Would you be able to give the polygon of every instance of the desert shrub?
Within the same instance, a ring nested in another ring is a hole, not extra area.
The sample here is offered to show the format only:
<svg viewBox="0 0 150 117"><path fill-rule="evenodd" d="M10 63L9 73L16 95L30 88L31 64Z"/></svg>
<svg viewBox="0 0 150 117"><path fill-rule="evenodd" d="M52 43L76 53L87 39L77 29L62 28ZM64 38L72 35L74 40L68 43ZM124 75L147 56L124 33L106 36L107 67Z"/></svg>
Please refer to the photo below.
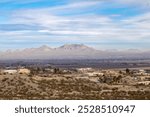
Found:
<svg viewBox="0 0 150 117"><path fill-rule="evenodd" d="M1 82L5 82L10 78L5 78L1 80L3 81Z"/></svg>

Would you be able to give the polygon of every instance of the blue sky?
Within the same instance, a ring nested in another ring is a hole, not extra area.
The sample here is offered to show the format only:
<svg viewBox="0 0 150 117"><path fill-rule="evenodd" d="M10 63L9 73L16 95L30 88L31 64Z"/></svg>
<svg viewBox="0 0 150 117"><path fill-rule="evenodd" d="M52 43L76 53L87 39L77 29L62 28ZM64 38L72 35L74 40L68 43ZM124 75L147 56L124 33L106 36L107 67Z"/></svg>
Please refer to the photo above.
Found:
<svg viewBox="0 0 150 117"><path fill-rule="evenodd" d="M150 45L150 0L23 0L1 0L0 3L0 50L14 49L23 48L38 47L42 45L48 45L52 47L56 47L65 44L84 44L100 49L150 49L149 45Z"/></svg>

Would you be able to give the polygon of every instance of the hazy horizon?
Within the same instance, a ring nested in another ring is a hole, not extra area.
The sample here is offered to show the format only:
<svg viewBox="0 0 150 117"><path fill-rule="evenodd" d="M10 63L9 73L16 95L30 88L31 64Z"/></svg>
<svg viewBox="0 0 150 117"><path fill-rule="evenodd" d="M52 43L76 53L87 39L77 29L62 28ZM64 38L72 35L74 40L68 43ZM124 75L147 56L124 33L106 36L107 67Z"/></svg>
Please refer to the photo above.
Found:
<svg viewBox="0 0 150 117"><path fill-rule="evenodd" d="M109 50L113 49L122 50L134 49L145 50L149 50L150 40L150 1L146 0L97 0L59 0L28 0L24 1L18 0L4 0L0 2L0 15L1 13L0 22L0 51L4 51L9 49L13 50L18 49L30 48L35 47L39 47L43 45L47 45L51 47L58 47L65 44L83 44L94 48L100 50Z"/></svg>
<svg viewBox="0 0 150 117"><path fill-rule="evenodd" d="M117 52L122 51L130 51L131 50L136 52L137 51L142 52L146 51L150 51L150 49L146 49L132 48L128 48L124 49L120 48L116 49L117 48L112 49L108 48L97 48L94 46L92 46L80 43L81 44L69 43L65 43L67 44L63 44L59 45L59 44L56 46L51 46L50 44L46 44L34 46L31 46L19 48L9 48L0 50L0 52L5 52L11 50L9 51L14 51L18 50L21 51L27 49L33 49L31 48L37 49L43 47L48 47L52 49L54 49L58 48L62 46L68 45L72 46L75 45L79 45L80 46L81 45L86 46L90 48L93 48L94 50L107 51L111 51L109 52L113 51L111 52L116 51L116 52L119 51Z"/></svg>

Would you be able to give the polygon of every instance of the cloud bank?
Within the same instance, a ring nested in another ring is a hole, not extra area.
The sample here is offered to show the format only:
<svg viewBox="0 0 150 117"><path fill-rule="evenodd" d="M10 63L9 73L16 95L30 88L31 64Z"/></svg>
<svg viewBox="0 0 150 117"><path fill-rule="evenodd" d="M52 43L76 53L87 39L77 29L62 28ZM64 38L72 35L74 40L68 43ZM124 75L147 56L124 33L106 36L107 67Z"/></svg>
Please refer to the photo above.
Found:
<svg viewBox="0 0 150 117"><path fill-rule="evenodd" d="M149 10L150 6L149 7L150 2L147 0L107 0L109 1L101 0L77 0L76 2L72 0L58 4L42 7L40 7L41 0L36 1L34 0L27 1L13 0L6 0L0 2L0 4L8 3L11 4L15 4L13 10L8 11L6 12L2 11L0 12L3 17L4 18L0 18L1 23L0 24L0 34L1 38L0 41L1 45L5 43L6 47L3 45L3 49L11 47L10 41L15 45L21 44L24 48L28 45L32 46L31 42L37 45L47 43L51 45L57 45L56 43L60 44L69 43L82 43L92 45L99 48L117 48L121 49L128 48L139 48L146 49L150 47L144 46L144 44L150 43L149 38L150 40L150 14ZM21 8L17 8L16 4L24 4L25 7L27 3L30 7ZM127 46L118 46L118 44L122 45L124 44ZM35 3L36 3L36 7L33 7ZM56 0L55 3L60 3ZM50 0L53 4L55 2ZM43 0L46 2L47 4L47 0ZM21 43L25 41L27 43ZM133 42L133 47L131 46Z"/></svg>

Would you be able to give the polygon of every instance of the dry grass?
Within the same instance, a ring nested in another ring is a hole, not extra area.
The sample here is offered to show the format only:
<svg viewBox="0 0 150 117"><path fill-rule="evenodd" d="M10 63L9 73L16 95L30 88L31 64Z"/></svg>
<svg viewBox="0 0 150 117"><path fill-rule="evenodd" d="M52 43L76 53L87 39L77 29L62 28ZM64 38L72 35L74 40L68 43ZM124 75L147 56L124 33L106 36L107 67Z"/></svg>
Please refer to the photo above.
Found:
<svg viewBox="0 0 150 117"><path fill-rule="evenodd" d="M60 75L58 77L57 75L49 77L32 77L25 75L20 75L0 75L0 99L70 99L68 100L77 99L89 99L93 100L102 99L150 99L150 91L149 86L145 86L141 85L137 86L132 86L114 85L110 85L101 83L97 83L85 78L75 78L74 76L70 77L69 78L64 76L64 77Z"/></svg>

